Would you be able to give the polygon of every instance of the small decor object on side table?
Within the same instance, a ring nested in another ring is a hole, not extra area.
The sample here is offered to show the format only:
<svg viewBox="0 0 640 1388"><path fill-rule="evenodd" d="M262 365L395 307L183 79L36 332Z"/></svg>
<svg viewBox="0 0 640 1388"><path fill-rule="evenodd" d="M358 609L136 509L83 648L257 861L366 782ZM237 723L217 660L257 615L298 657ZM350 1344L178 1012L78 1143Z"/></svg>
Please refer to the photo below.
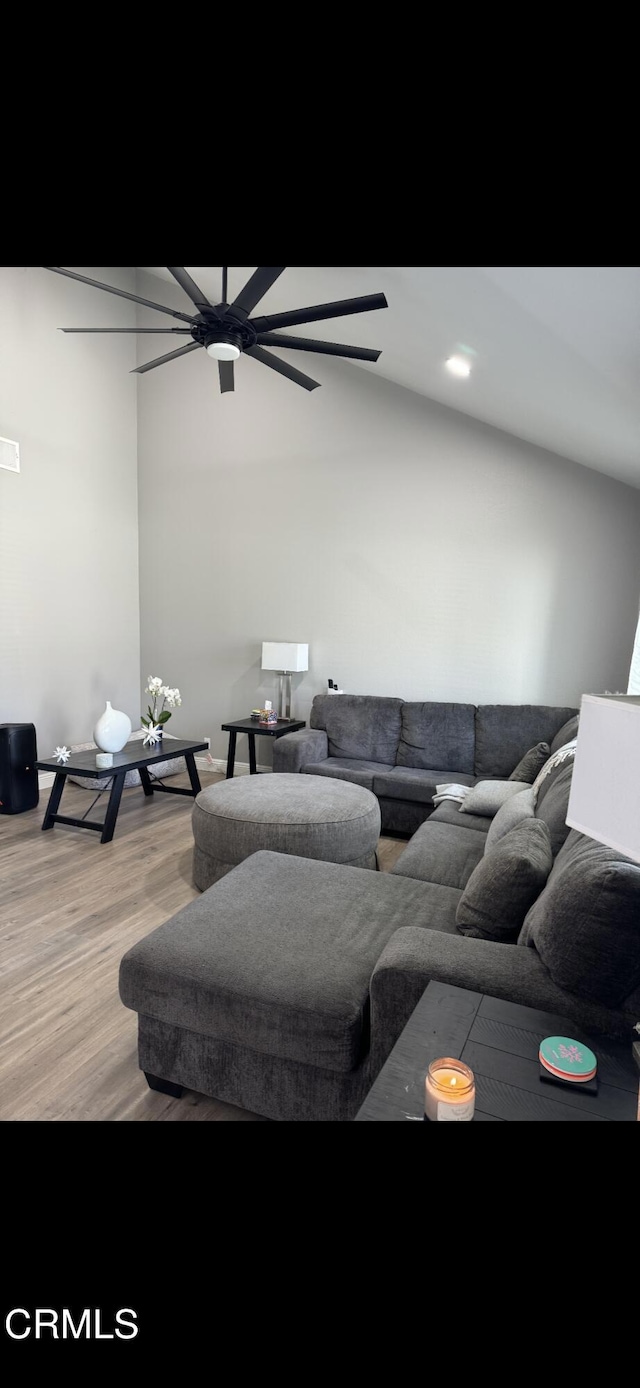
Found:
<svg viewBox="0 0 640 1388"><path fill-rule="evenodd" d="M259 711L259 722L268 725L277 723L278 719L276 712L272 707L271 701L266 700L264 709Z"/></svg>
<svg viewBox="0 0 640 1388"><path fill-rule="evenodd" d="M563 1036L550 1036L540 1041L539 1058L541 1069L540 1078L546 1081L571 1086L579 1085L588 1093L598 1094L597 1073L597 1058L593 1051L584 1044Z"/></svg>
<svg viewBox="0 0 640 1388"><path fill-rule="evenodd" d="M171 716L170 710L181 706L182 702L179 689L172 689L162 683L162 677L149 677L145 692L151 695L151 702L147 709L148 717L141 716L141 723L148 730L143 745L152 745L161 740L164 726ZM170 708L165 708L166 703Z"/></svg>
<svg viewBox="0 0 640 1388"><path fill-rule="evenodd" d="M473 1119L475 1103L475 1081L473 1073L467 1065L455 1058L439 1058L430 1063L425 1082L425 1106L424 1119L432 1121L469 1121Z"/></svg>
<svg viewBox="0 0 640 1388"><path fill-rule="evenodd" d="M55 749L53 755L59 764L66 764L71 754L70 750L64 744L62 747L58 746Z"/></svg>
<svg viewBox="0 0 640 1388"><path fill-rule="evenodd" d="M111 703L107 701L105 710L95 727L93 733L94 742L101 751L109 753L119 752L124 748L130 736L132 728L131 721L124 712L113 709Z"/></svg>
<svg viewBox="0 0 640 1388"><path fill-rule="evenodd" d="M260 721L261 714L262 710L258 709L252 709L250 716L251 720L256 722Z"/></svg>

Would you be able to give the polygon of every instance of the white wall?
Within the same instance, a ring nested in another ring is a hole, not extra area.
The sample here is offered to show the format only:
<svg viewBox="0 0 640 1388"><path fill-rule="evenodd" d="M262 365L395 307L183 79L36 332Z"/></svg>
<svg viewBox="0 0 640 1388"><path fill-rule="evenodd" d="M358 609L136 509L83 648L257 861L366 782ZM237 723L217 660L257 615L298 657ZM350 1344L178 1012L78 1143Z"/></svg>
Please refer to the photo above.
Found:
<svg viewBox="0 0 640 1388"><path fill-rule="evenodd" d="M323 383L312 395L245 357L236 366L236 394L219 396L216 364L199 351L138 378L142 675L157 674L183 691L183 708L171 719L171 732L212 736L214 756L227 752L220 722L243 716L275 690L275 678L259 670L262 639L309 641L311 665L308 675L294 677L299 715L306 718L313 695L332 677L347 691L426 699L577 704L583 691L625 688L640 592L640 492L434 403L346 362L291 353L287 357ZM140 292L173 306L189 308L178 289L141 276ZM140 339L142 361L165 351L162 339ZM145 311L140 322L164 321ZM260 760L269 760L263 739Z"/></svg>
<svg viewBox="0 0 640 1388"><path fill-rule="evenodd" d="M0 434L20 442L21 474L0 470L0 722L35 722L40 756L49 756L56 744L88 740L107 699L139 723L139 616L136 450L136 377L129 374L135 363L135 336L67 336L56 331L63 326L125 326L135 324L134 305L35 267L0 267ZM130 289L134 287L132 271L81 267L80 272Z"/></svg>

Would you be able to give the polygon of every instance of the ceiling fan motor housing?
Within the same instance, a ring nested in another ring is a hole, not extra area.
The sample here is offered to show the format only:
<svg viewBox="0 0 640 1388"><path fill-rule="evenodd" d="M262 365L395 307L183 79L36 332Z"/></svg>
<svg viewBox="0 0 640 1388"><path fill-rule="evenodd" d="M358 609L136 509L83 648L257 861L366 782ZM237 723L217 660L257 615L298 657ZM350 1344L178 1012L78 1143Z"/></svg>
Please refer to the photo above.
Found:
<svg viewBox="0 0 640 1388"><path fill-rule="evenodd" d="M243 341L243 336L241 332L232 328L228 327L223 323L218 327L208 328L203 337L204 345L207 349L214 344L219 344L223 343L237 348L239 353L243 351L244 347L251 344Z"/></svg>

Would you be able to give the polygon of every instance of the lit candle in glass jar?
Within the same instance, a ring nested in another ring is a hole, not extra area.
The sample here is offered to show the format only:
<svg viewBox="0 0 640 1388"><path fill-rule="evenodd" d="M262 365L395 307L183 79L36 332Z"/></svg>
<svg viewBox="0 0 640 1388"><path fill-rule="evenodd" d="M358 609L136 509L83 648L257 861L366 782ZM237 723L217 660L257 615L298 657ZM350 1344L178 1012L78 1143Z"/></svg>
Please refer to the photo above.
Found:
<svg viewBox="0 0 640 1388"><path fill-rule="evenodd" d="M475 1082L473 1073L469 1067L459 1060L451 1058L442 1058L431 1062L428 1068L425 1084L425 1118L434 1121L469 1121L473 1118L475 1102Z"/></svg>

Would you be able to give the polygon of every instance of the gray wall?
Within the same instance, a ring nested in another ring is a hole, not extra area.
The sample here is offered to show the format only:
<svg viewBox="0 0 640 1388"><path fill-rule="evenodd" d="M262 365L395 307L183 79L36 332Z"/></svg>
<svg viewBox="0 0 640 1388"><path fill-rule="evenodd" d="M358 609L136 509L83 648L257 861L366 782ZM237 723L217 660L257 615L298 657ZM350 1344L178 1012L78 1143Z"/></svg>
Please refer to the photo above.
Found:
<svg viewBox="0 0 640 1388"><path fill-rule="evenodd" d="M48 757L57 743L89 740L107 698L139 724L139 613L136 452L136 377L128 374L135 363L135 337L66 336L56 331L60 326L125 326L135 322L134 305L34 267L0 267L0 435L20 441L21 474L0 470L0 721L34 721L37 730L39 755ZM111 268L80 269L82 273L133 289L133 272Z"/></svg>
<svg viewBox="0 0 640 1388"><path fill-rule="evenodd" d="M158 674L183 691L183 706L170 722L171 732L212 736L214 756L227 752L220 722L242 716L275 691L275 678L259 670L262 639L309 641L311 670L295 678L297 712L306 718L312 698L332 676L347 691L421 699L578 704L582 691L625 689L640 591L640 492L427 400L345 362L310 356L296 363L323 383L312 395L245 357L236 366L236 394L219 396L216 364L200 351L141 376L138 395L142 644L142 674ZM187 305L179 290L141 276L142 293L180 308ZM141 338L141 360L158 355L161 349ZM269 762L269 749L262 740L260 761ZM358 340L355 326L344 337Z"/></svg>

